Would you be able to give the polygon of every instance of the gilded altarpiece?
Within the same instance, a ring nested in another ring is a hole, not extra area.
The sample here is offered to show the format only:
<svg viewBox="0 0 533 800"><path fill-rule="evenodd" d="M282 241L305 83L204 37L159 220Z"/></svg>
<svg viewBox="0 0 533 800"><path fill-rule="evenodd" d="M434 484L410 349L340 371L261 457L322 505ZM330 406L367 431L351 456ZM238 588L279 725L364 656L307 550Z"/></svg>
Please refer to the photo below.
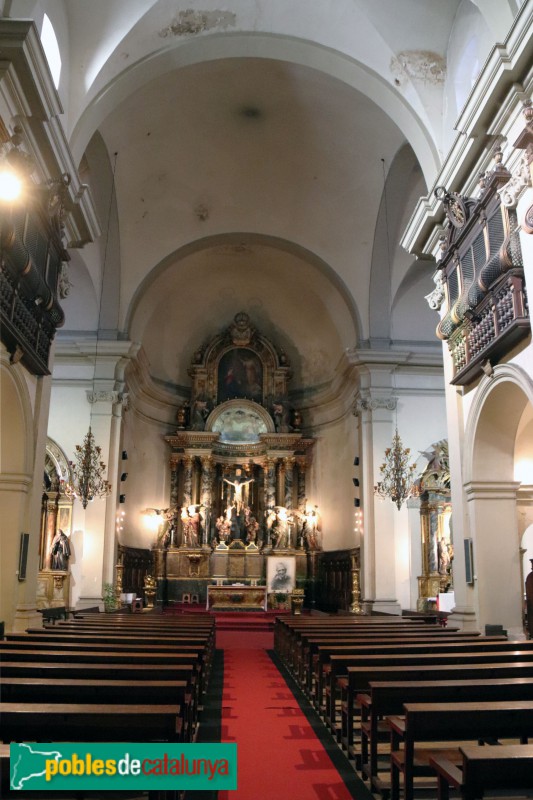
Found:
<svg viewBox="0 0 533 800"><path fill-rule="evenodd" d="M230 326L194 352L189 369L192 384L190 401L177 409L177 429L165 438L170 450L171 493L154 552L159 602L179 600L185 592L197 594L202 602L206 600L208 583L222 585L244 582L248 585L263 585L265 580L265 557L273 553L296 555L296 578L303 583L308 577L308 565L314 551L321 549L314 510L307 508L306 480L314 441L303 434L300 413L290 405L288 389L291 371L286 354L253 327L248 316L241 311Z"/></svg>
<svg viewBox="0 0 533 800"><path fill-rule="evenodd" d="M41 512L41 524L39 550L39 569L36 596L36 604L38 609L61 606L69 607L70 587L69 556L62 560L61 569L54 561L53 554L54 544L61 530L67 538L68 544L67 551L70 555L70 540L72 525L72 500L67 497L62 490L62 482L70 477L68 462L64 454L56 444L49 438L46 448L44 479Z"/></svg>
<svg viewBox="0 0 533 800"><path fill-rule="evenodd" d="M453 586L452 564L453 560L453 534L451 516L451 502L448 445L446 440L442 440L432 446L429 456L429 463L417 483L417 490L420 500L422 563L423 574L418 577L418 592L417 611L427 611L439 594L449 591Z"/></svg>

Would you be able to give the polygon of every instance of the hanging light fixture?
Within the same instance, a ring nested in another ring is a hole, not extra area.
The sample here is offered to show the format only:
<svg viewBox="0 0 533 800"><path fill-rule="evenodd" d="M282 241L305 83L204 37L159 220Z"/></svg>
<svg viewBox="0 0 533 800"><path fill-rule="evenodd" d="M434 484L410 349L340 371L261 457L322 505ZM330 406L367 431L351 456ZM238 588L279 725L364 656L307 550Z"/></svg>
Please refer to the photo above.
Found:
<svg viewBox="0 0 533 800"><path fill-rule="evenodd" d="M75 445L75 462L70 461L71 475L71 480L62 484L63 492L69 497L80 499L84 510L94 498L106 498L111 492L111 484L103 477L107 466L101 459L101 447L96 445L90 422L88 430L82 445ZM115 153L112 180L112 186L109 204L105 247L104 251L98 322L98 327L96 335L95 362L93 377L93 396L95 396L95 382L98 352L98 342L101 318L102 300L104 285L106 263L112 205L115 188L115 177L117 158L117 153Z"/></svg>
<svg viewBox="0 0 533 800"><path fill-rule="evenodd" d="M404 501L413 493L414 483L414 474L416 467L416 463L409 464L410 456L410 449L404 447L396 426L391 446L385 450L385 462L380 466L381 480L374 486L374 494L382 498L390 498L400 510Z"/></svg>
<svg viewBox="0 0 533 800"><path fill-rule="evenodd" d="M389 499L393 501L399 510L404 502L414 491L414 474L416 467L416 463L409 464L410 456L410 449L403 446L396 423L395 430L391 446L385 450L385 461L380 467L381 479L374 487L374 494L382 498ZM387 187L385 161L382 157L384 206L387 255L387 260L390 282L392 277L391 270L390 237L387 198Z"/></svg>
<svg viewBox="0 0 533 800"><path fill-rule="evenodd" d="M96 498L103 498L109 495L112 487L104 477L106 465L101 459L101 447L97 446L90 425L82 445L75 445L75 463L70 461L72 480L63 485L64 493L69 497L79 499L84 509L90 501Z"/></svg>

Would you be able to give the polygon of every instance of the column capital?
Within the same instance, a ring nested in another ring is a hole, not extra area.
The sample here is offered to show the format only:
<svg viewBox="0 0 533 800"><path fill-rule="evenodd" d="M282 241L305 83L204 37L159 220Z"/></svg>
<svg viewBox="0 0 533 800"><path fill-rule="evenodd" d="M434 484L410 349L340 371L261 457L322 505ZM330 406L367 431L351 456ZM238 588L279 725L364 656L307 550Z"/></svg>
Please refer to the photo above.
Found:
<svg viewBox="0 0 533 800"><path fill-rule="evenodd" d="M372 412L379 409L383 409L391 411L395 410L397 405L397 397L389 391L372 392L367 390L362 390L356 396L352 408L353 415L357 416L365 412Z"/></svg>

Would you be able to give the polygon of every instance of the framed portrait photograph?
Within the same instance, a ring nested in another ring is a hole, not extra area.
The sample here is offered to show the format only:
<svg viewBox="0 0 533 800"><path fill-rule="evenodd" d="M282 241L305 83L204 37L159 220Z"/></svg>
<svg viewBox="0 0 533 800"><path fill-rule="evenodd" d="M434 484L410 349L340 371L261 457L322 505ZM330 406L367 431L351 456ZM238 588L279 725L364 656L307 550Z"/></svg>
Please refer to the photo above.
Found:
<svg viewBox="0 0 533 800"><path fill-rule="evenodd" d="M294 557L283 557L269 556L267 562L267 588L268 592L281 593L290 593L295 588L296 578L296 561Z"/></svg>

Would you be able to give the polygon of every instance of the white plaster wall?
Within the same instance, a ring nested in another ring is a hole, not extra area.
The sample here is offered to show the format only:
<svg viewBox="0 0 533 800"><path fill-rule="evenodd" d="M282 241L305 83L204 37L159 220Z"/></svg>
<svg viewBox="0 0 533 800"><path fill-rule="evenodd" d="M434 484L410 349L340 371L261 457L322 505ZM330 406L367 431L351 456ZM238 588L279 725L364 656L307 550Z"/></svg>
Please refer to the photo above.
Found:
<svg viewBox="0 0 533 800"><path fill-rule="evenodd" d="M450 35L447 53L447 75L445 85L443 115L443 142L445 151L450 147L457 135L454 126L458 116L492 47L494 40L482 15L470 0L463 0L457 12Z"/></svg>
<svg viewBox="0 0 533 800"><path fill-rule="evenodd" d="M155 543L157 530L143 512L146 508L166 508L170 506L170 470L169 463L170 449L164 440L164 436L172 432L171 428L160 425L138 414L133 409L125 415L123 438L123 449L127 450L128 458L127 462L123 462L123 469L128 472L127 481L122 485L122 490L126 495L126 502L120 505L119 510L124 512L124 530L119 532L118 540L122 544L133 547L149 548Z"/></svg>
<svg viewBox="0 0 533 800"><path fill-rule="evenodd" d="M318 505L322 520L324 550L350 549L358 544L354 531L354 504L355 490L352 480L356 473L353 463L358 452L356 419L351 414L315 434L317 440L313 453L313 463L308 482L308 505Z"/></svg>

